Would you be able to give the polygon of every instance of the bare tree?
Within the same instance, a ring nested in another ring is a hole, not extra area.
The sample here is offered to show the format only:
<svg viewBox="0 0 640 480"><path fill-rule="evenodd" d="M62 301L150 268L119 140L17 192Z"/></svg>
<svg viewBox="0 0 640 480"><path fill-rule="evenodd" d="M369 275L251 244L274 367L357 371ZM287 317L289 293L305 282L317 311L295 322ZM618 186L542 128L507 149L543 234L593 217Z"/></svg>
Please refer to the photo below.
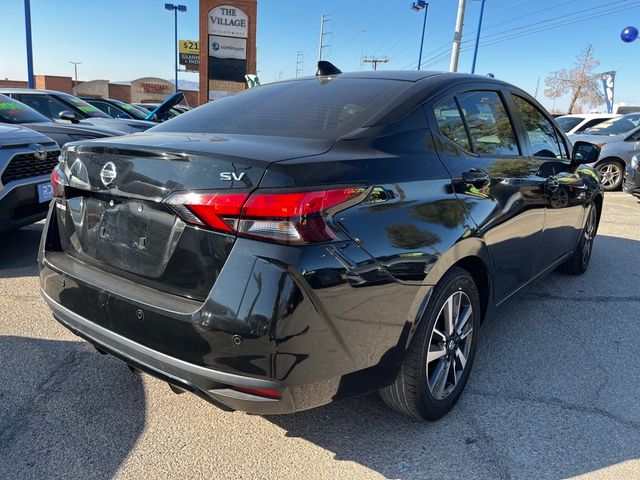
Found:
<svg viewBox="0 0 640 480"><path fill-rule="evenodd" d="M594 57L592 44L588 44L586 48L580 53L576 59L575 67L568 71L564 69L554 72L545 79L545 83L548 88L544 91L546 96L555 100L560 96L567 94L571 94L571 100L569 106L568 113L572 113L577 109L583 106L588 107L594 107L603 103L604 99L603 95L600 91L599 74L592 71L601 63Z"/></svg>

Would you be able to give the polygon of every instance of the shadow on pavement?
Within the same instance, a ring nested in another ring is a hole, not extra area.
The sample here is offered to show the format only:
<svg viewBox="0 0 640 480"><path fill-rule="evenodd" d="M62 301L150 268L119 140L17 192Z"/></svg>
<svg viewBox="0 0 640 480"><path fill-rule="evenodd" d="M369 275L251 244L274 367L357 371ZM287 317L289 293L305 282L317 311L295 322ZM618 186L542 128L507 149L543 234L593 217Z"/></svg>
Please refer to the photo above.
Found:
<svg viewBox="0 0 640 480"><path fill-rule="evenodd" d="M496 312L483 326L474 370L461 401L448 416L435 423L415 423L389 410L375 394L345 401L293 415L268 417L269 421L286 430L288 436L303 438L334 453L336 459L355 462L393 478L564 478L608 468L627 461L640 459L640 344L640 286L638 274L640 270L640 242L607 236L598 236L589 272L578 277L554 273L526 288L521 295Z"/></svg>
<svg viewBox="0 0 640 480"><path fill-rule="evenodd" d="M37 259L39 243L44 223L37 223L9 233L0 234L0 278L5 278L34 276L38 275Z"/></svg>
<svg viewBox="0 0 640 480"><path fill-rule="evenodd" d="M141 379L130 372L123 363L100 356L87 343L46 340L3 335L0 339L0 455L0 479L47 478L112 479L144 428L145 402Z"/></svg>

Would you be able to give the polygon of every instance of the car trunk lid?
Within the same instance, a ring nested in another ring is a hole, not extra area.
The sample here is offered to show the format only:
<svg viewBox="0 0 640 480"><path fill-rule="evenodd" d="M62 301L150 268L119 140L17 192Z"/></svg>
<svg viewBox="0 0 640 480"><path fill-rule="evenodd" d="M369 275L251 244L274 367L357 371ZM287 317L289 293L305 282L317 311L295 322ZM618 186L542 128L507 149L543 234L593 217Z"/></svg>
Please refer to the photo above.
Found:
<svg viewBox="0 0 640 480"><path fill-rule="evenodd" d="M331 147L330 142L295 139L280 140L271 138L226 135L149 133L72 145L63 156L61 168L66 177L65 199L56 200L56 212L62 248L68 254L92 266L164 291L202 300L206 297L224 264L235 241L234 235L189 226L162 202L172 193L196 191L252 191L259 183L266 168L273 162L324 153Z"/></svg>

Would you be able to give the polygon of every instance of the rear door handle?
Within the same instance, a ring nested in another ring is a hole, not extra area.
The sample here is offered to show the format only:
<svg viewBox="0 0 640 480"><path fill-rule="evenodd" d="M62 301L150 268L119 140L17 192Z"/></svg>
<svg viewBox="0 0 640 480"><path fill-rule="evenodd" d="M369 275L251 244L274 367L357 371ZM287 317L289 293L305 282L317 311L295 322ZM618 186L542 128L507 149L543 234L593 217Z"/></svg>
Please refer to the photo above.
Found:
<svg viewBox="0 0 640 480"><path fill-rule="evenodd" d="M485 171L481 169L476 168L472 168L467 171L461 172L462 179L465 183L473 185L475 187L483 187L490 182L490 178L489 174Z"/></svg>

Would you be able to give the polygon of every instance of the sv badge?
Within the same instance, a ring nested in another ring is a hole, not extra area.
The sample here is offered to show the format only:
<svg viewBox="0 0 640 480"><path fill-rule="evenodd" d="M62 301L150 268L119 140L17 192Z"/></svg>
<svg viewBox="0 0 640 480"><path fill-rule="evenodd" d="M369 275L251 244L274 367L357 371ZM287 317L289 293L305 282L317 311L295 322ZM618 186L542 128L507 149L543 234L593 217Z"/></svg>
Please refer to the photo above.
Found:
<svg viewBox="0 0 640 480"><path fill-rule="evenodd" d="M246 172L237 173L235 172L221 172L220 175L220 180L227 181L240 181L245 176Z"/></svg>

